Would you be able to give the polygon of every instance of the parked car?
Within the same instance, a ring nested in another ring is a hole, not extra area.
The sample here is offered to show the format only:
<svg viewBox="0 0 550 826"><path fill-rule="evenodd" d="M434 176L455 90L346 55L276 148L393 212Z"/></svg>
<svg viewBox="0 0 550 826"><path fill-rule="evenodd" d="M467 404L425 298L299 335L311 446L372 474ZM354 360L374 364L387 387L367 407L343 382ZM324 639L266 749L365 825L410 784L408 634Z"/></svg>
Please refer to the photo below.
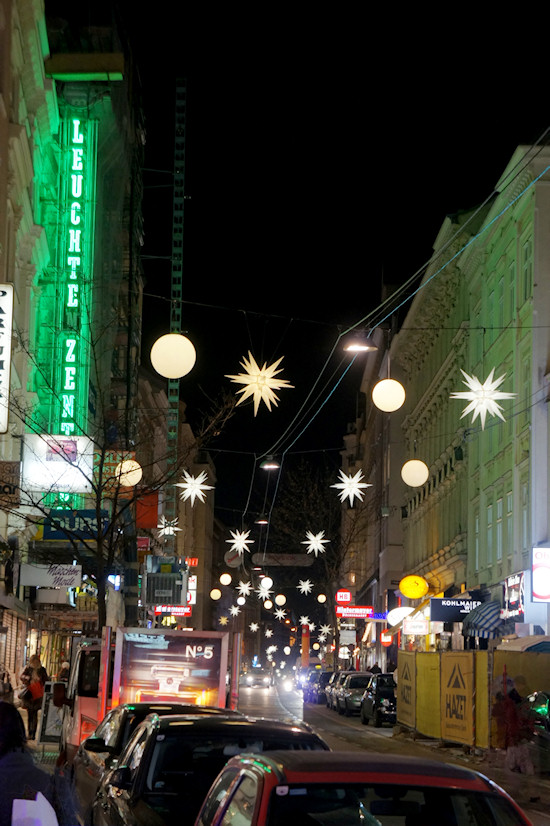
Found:
<svg viewBox="0 0 550 826"><path fill-rule="evenodd" d="M326 688L334 672L332 671L324 671L319 674L319 680L313 684L312 688L311 697L312 697L311 702L317 704L326 703Z"/></svg>
<svg viewBox="0 0 550 826"><path fill-rule="evenodd" d="M307 726L243 717L224 717L220 715L189 715L167 716L149 715L137 728L118 760L118 765L103 776L92 809L93 826L140 826L151 824L158 826L171 826L178 823L193 823L208 789L227 761L233 756L245 751L260 753L268 749L317 750L329 750L327 743Z"/></svg>
<svg viewBox="0 0 550 826"><path fill-rule="evenodd" d="M456 826L485 826L489 824L513 824L517 826L529 826L530 822L510 796L492 781L469 768L411 757L363 752L280 752L258 755L244 754L232 759L217 777L200 810L194 826L218 826L231 823L252 826L289 826L311 824L342 824L348 826L388 823L397 826L436 824L452 824Z"/></svg>
<svg viewBox="0 0 550 826"><path fill-rule="evenodd" d="M363 694L360 704L360 717L363 724L367 725L372 718L375 726L379 727L385 722L394 724L396 720L396 685L393 673L379 673L372 676Z"/></svg>
<svg viewBox="0 0 550 826"><path fill-rule="evenodd" d="M303 698L304 702L309 703L314 702L313 698L317 695L316 686L318 685L322 671L311 671L308 675L303 685Z"/></svg>
<svg viewBox="0 0 550 826"><path fill-rule="evenodd" d="M332 690L329 696L329 707L334 710L338 710L338 699L337 701L338 694L345 679L349 674L358 672L346 671L338 672L336 679L332 685Z"/></svg>
<svg viewBox="0 0 550 826"><path fill-rule="evenodd" d="M325 690L325 703L328 708L330 708L331 702L331 695L337 680L340 672L333 672L326 685Z"/></svg>
<svg viewBox="0 0 550 826"><path fill-rule="evenodd" d="M363 695L366 688L372 676L371 672L353 672L348 674L340 687L336 693L336 706L339 713L348 716L352 714L359 714Z"/></svg>
<svg viewBox="0 0 550 826"><path fill-rule="evenodd" d="M81 823L86 824L90 822L90 812L100 782L105 772L116 766L117 760L136 728L149 714L154 713L160 716L179 714L230 716L244 717L239 712L215 707L172 703L149 703L122 704L109 711L91 736L82 742L77 751L72 765L74 785L78 812Z"/></svg>

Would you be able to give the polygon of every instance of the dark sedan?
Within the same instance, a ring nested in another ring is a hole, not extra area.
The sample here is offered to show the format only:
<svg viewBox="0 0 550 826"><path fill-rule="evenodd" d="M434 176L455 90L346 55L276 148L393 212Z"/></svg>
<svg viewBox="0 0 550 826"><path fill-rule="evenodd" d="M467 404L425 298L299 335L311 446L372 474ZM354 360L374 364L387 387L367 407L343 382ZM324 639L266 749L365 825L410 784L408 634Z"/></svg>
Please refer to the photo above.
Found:
<svg viewBox="0 0 550 826"><path fill-rule="evenodd" d="M368 724L371 718L374 722L375 727L379 727L385 722L396 723L396 684L392 673L380 673L372 676L362 697L360 711L360 716L362 724Z"/></svg>
<svg viewBox="0 0 550 826"><path fill-rule="evenodd" d="M314 732L302 725L240 717L204 716L164 716L150 715L137 729L119 759L117 767L105 775L99 787L92 811L93 826L171 826L176 823L193 823L204 798L216 776L230 758L244 751L262 752L269 749L302 750L328 750L328 745Z"/></svg>
<svg viewBox="0 0 550 826"><path fill-rule="evenodd" d="M136 727L151 713L161 715L178 714L241 715L228 709L175 703L138 703L120 705L108 712L93 734L81 743L73 762L74 784L80 823L89 824L91 809L99 784L105 772L114 767L120 754L127 744Z"/></svg>

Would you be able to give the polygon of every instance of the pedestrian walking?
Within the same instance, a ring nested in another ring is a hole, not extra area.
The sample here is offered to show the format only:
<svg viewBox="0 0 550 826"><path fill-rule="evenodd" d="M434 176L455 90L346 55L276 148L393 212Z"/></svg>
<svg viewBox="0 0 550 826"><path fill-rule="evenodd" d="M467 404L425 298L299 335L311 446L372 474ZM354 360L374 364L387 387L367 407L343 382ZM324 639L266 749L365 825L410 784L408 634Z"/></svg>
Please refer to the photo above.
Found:
<svg viewBox="0 0 550 826"><path fill-rule="evenodd" d="M57 680L63 682L68 682L70 667L69 661L65 661L61 663L61 668L57 676Z"/></svg>
<svg viewBox="0 0 550 826"><path fill-rule="evenodd" d="M42 665L39 655L35 654L30 657L28 665L23 671L20 677L23 688L19 695L23 707L27 710L28 722L28 736L29 740L35 740L38 718L38 711L40 710L44 693L44 685L49 678L46 670Z"/></svg>

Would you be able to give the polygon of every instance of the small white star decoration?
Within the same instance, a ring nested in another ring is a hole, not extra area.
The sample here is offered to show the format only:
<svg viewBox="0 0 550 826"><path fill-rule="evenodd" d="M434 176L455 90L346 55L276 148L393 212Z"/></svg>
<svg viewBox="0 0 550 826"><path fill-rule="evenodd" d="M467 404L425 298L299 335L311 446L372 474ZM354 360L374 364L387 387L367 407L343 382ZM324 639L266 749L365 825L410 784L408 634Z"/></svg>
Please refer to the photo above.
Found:
<svg viewBox="0 0 550 826"><path fill-rule="evenodd" d="M268 628L265 631L265 637L270 637L274 634L273 633L272 629Z"/></svg>
<svg viewBox="0 0 550 826"><path fill-rule="evenodd" d="M299 591L303 594L309 594L313 587L313 583L308 579L306 580L299 580L299 585L295 587L297 587Z"/></svg>
<svg viewBox="0 0 550 826"><path fill-rule="evenodd" d="M204 503L207 490L212 490L213 486L205 484L208 477L206 471L201 471L196 478L184 470L183 474L185 482L176 483L176 486L182 488L182 492L179 497L184 501L190 500L193 507L197 498Z"/></svg>
<svg viewBox="0 0 550 826"><path fill-rule="evenodd" d="M339 497L341 502L344 502L346 498L349 498L350 506L353 507L354 498L358 498L362 502L364 495L364 489L373 485L361 481L364 477L362 471L358 470L355 475L346 475L343 470L340 470L340 482L330 486L340 490Z"/></svg>
<svg viewBox="0 0 550 826"><path fill-rule="evenodd" d="M163 514L160 518L160 524L156 526L159 530L158 533L158 537L167 536L175 536L176 531L181 531L181 528L177 527L178 518L171 520L167 520Z"/></svg>
<svg viewBox="0 0 550 826"><path fill-rule="evenodd" d="M332 633L332 628L329 624L324 624L320 626L320 632L327 635Z"/></svg>
<svg viewBox="0 0 550 826"><path fill-rule="evenodd" d="M286 616L286 610L281 608L277 608L274 613L274 616L279 620L284 620Z"/></svg>
<svg viewBox="0 0 550 826"><path fill-rule="evenodd" d="M306 535L307 539L301 543L307 545L307 553L314 553L317 559L318 553L324 553L325 551L323 545L331 541L323 538L326 532L322 531L315 535L310 531L306 531Z"/></svg>
<svg viewBox="0 0 550 826"><path fill-rule="evenodd" d="M310 626L310 620L308 616L302 615L299 619L299 625L303 626L305 625Z"/></svg>
<svg viewBox="0 0 550 826"><path fill-rule="evenodd" d="M252 585L250 581L247 582L239 581L239 585L237 586L237 590L241 596L246 597L250 595L252 590Z"/></svg>
<svg viewBox="0 0 550 826"><path fill-rule="evenodd" d="M231 544L230 550L236 550L240 557L244 551L249 551L248 545L254 543L254 540L247 539L251 531L237 531L230 531L232 538L224 541Z"/></svg>
<svg viewBox="0 0 550 826"><path fill-rule="evenodd" d="M252 622L251 624L250 622L249 629L253 632L257 632L259 628L259 627L258 623L254 622Z"/></svg>
<svg viewBox="0 0 550 826"><path fill-rule="evenodd" d="M517 395L516 393L498 391L497 389L505 379L506 373L494 380L494 367L483 384L482 384L477 377L468 375L465 371L460 370L465 379L464 383L470 390L451 393L450 399L465 399L470 402L463 411L461 418L472 412L472 424L479 415L482 429L484 429L487 414L498 417L505 422L502 412L502 406L498 404L497 400L511 399Z"/></svg>
<svg viewBox="0 0 550 826"><path fill-rule="evenodd" d="M326 635L325 635L321 633L318 636L318 641L319 643L323 643L327 640Z"/></svg>
<svg viewBox="0 0 550 826"><path fill-rule="evenodd" d="M266 587L264 587L260 585L260 586L256 591L257 597L262 600L268 600L271 594L272 594L272 590L270 590Z"/></svg>
<svg viewBox="0 0 550 826"><path fill-rule="evenodd" d="M230 614L234 617L236 617L240 612L240 607L238 606L231 606L229 610Z"/></svg>
<svg viewBox="0 0 550 826"><path fill-rule="evenodd" d="M281 389L294 387L286 380L274 378L281 370L276 369L282 360L282 356L268 368L265 362L261 370L250 352L248 360L244 357L241 365L246 372L236 375L225 375L235 383L245 385L242 389L238 390L242 395L237 404L241 403L252 396L254 403L254 415L256 417L261 400L265 403L270 412L272 404L278 406L278 397L274 391Z"/></svg>

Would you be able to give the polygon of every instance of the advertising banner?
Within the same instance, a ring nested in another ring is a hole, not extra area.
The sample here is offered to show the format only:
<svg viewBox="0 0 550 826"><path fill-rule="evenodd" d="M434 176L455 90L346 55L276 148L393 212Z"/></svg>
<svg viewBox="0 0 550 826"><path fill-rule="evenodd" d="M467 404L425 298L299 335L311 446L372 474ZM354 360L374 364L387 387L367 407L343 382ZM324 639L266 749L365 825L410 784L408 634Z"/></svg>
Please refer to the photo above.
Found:
<svg viewBox="0 0 550 826"><path fill-rule="evenodd" d="M31 565L23 562L20 567L20 583L24 586L29 586L68 589L78 587L82 584L82 565L60 564Z"/></svg>
<svg viewBox="0 0 550 826"><path fill-rule="evenodd" d="M397 720L410 727L414 728L416 723L416 671L415 656L414 652L410 652L398 651L398 657L397 680Z"/></svg>
<svg viewBox="0 0 550 826"><path fill-rule="evenodd" d="M452 741L472 745L474 736L474 711L473 707L474 689L474 665L473 652L447 652L441 661L441 737Z"/></svg>
<svg viewBox="0 0 550 826"><path fill-rule="evenodd" d="M226 677L228 650L228 634L223 632L167 631L160 629L118 628L116 634L115 665L115 679L113 683L113 705L119 703L176 701L184 703L225 707Z"/></svg>
<svg viewBox="0 0 550 826"><path fill-rule="evenodd" d="M466 616L482 602L464 597L454 597L450 598L430 598L430 618L432 622L436 621L449 622L463 622Z"/></svg>

